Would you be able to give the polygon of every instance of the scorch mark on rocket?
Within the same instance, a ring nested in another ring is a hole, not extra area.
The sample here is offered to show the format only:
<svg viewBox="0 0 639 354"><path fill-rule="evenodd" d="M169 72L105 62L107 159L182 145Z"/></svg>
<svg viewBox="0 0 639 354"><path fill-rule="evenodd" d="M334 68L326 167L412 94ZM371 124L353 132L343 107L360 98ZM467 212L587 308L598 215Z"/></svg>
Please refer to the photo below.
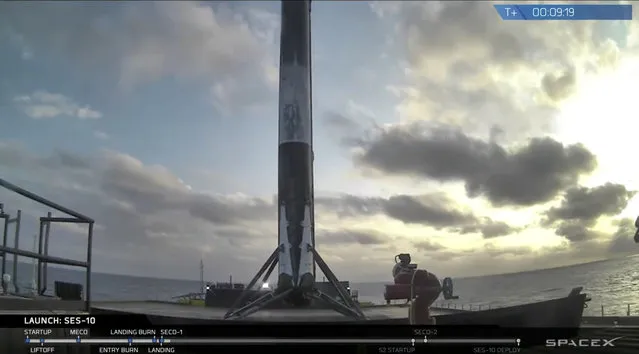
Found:
<svg viewBox="0 0 639 354"><path fill-rule="evenodd" d="M284 123L286 132L286 136L287 140L296 140L302 138L299 137L301 130L301 119L299 113L299 106L297 102L285 104L283 115Z"/></svg>
<svg viewBox="0 0 639 354"><path fill-rule="evenodd" d="M280 144L287 142L300 142L310 144L311 140L310 103L310 88L308 68L296 65L288 65L280 68L281 73L280 94L280 133L279 140Z"/></svg>

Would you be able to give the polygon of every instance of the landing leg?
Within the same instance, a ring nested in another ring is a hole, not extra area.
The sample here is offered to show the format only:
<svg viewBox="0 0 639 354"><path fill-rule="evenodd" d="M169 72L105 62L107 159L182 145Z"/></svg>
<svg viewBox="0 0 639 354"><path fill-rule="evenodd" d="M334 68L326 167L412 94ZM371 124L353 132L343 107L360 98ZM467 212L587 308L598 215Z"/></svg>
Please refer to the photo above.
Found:
<svg viewBox="0 0 639 354"><path fill-rule="evenodd" d="M361 319L360 313L353 309L337 301L326 294L316 289L310 296L313 299L324 302L328 304L336 311L346 316L352 317L357 319Z"/></svg>
<svg viewBox="0 0 639 354"><path fill-rule="evenodd" d="M314 259L320 269L325 275L328 280L335 288L338 292L340 296L346 307L353 311L353 313L357 315L356 318L364 318L365 316L357 304L353 300L344 288L335 275L322 258L319 254L313 247L309 246L309 250L313 253ZM337 309L334 310L338 311Z"/></svg>
<svg viewBox="0 0 639 354"><path fill-rule="evenodd" d="M329 282L336 290L342 302L336 300L315 288L309 290L301 289L298 285L280 293L276 293L272 291L247 304L236 310L237 307L243 304L246 298L246 294L252 289L260 278L266 281L274 269L277 263L280 249L278 247L271 255L248 285L245 292L238 298L223 318L237 320L242 319L264 308L268 305L279 300L286 298L290 300L299 296L303 298L320 301L328 305L334 310L346 316L359 320L365 319L365 316L357 304L351 297L319 254L312 246L308 246L308 251L313 253L313 257L316 264L324 274Z"/></svg>
<svg viewBox="0 0 639 354"><path fill-rule="evenodd" d="M262 309L268 305L285 297L289 295L289 293L293 291L293 289L289 289L277 295L273 292L269 292L254 301L235 311L229 316L224 318L237 320L245 318L245 317Z"/></svg>
<svg viewBox="0 0 639 354"><path fill-rule="evenodd" d="M236 315L236 313L248 306L251 306L261 299L260 297L255 301L250 303L239 310L235 311L235 308L243 303L250 292L249 291L254 287L257 282L262 276L264 273L264 281L269 277L274 268L278 261L279 248L277 247L267 260L262 266L258 272L247 286L245 290L238 298L229 309L223 318L229 318ZM263 306L258 308L259 311Z"/></svg>

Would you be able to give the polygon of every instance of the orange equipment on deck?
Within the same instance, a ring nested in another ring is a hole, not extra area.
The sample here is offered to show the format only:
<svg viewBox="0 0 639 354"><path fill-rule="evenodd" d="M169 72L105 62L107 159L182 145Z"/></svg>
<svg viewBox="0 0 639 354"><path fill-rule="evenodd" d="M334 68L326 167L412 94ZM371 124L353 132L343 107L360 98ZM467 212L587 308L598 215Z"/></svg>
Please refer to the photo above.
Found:
<svg viewBox="0 0 639 354"><path fill-rule="evenodd" d="M393 300L403 300L412 301L409 315L412 324L432 324L429 314L429 309L432 304L438 297L442 290L442 287L437 276L424 270L418 269L416 264L411 264L411 259L410 254L400 254L395 257L396 263L393 269L394 284L385 285L385 298L388 304Z"/></svg>

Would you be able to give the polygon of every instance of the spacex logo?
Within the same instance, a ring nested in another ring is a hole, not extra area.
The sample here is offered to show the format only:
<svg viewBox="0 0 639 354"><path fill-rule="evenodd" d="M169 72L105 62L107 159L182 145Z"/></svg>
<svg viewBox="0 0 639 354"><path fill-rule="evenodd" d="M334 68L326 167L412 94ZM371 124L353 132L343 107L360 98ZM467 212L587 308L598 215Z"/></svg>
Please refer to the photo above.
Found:
<svg viewBox="0 0 639 354"><path fill-rule="evenodd" d="M615 347L614 342L625 337L621 336L616 338L608 339L599 338L595 339L547 339L545 346L548 347Z"/></svg>

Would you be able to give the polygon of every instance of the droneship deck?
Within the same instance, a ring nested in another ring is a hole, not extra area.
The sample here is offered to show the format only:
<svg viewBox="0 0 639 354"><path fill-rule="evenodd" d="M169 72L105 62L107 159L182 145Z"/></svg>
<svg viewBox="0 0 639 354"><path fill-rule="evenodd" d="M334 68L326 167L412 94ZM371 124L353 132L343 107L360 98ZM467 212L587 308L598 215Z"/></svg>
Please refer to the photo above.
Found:
<svg viewBox="0 0 639 354"><path fill-rule="evenodd" d="M189 322L193 324L204 323L214 323L218 321L222 322L227 309L223 308L193 306L162 302L146 301L134 301L130 302L98 302L93 304L91 312L97 314L142 314L151 317L153 322L165 324ZM252 314L241 322L308 322L309 318L313 318L313 322L333 322L352 321L352 319L329 309L265 309ZM407 323L408 307L401 305L385 305L361 308L366 317L366 323L395 324L402 324ZM461 310L442 309L435 311L434 315L442 315L455 313Z"/></svg>
<svg viewBox="0 0 639 354"><path fill-rule="evenodd" d="M158 324L196 324L221 322L228 309L220 307L206 307L156 301L109 301L91 303L91 314L136 314L145 315ZM0 296L0 314L23 313L54 313L58 314L67 313L77 313L83 311L84 302L76 301L64 301L42 298L27 298L11 296ZM265 309L252 314L241 322L308 322L309 317L315 322L333 322L352 321L352 319L329 309ZM394 324L407 323L408 307L404 305L381 305L361 308L367 318L366 323ZM457 313L462 310L446 309L435 309L433 315L445 315Z"/></svg>
<svg viewBox="0 0 639 354"><path fill-rule="evenodd" d="M561 298L483 311L468 311L436 308L432 309L432 315L436 317L438 324L451 325L493 324L526 327L576 327L580 325L585 303L589 300L585 294L581 294L579 288L573 290L569 296ZM227 310L225 307L204 307L154 301L125 301L121 302L92 302L90 309L91 314L137 314L146 316L151 323L161 325L209 324L221 323ZM241 320L243 323L304 322L333 323L352 322L352 319L329 309L263 309ZM0 309L11 309L15 311L24 311L48 313L54 313L62 311L81 311L86 303L79 301L59 301L41 298L37 299L0 296ZM367 319L355 323L381 324L408 324L408 308L404 305L381 305L361 308Z"/></svg>

